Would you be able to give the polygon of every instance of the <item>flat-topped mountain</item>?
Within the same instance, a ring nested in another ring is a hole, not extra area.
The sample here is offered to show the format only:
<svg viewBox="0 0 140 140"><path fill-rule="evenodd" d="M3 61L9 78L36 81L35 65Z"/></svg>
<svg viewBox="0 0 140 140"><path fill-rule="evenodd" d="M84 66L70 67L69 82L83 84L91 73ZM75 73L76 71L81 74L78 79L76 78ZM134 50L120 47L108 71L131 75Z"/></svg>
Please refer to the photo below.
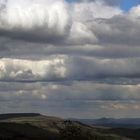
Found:
<svg viewBox="0 0 140 140"><path fill-rule="evenodd" d="M16 118L19 117L17 118L22 117L30 117L41 116L41 114L37 113L13 113L9 114L0 114L0 120L9 119Z"/></svg>

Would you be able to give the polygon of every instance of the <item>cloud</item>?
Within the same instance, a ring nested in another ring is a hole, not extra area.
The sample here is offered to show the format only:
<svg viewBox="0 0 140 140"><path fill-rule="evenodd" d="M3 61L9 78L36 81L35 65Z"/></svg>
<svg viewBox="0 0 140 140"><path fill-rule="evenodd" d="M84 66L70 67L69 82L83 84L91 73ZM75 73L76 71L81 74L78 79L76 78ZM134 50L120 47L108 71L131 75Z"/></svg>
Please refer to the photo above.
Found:
<svg viewBox="0 0 140 140"><path fill-rule="evenodd" d="M138 18L134 18L128 15L120 15L122 16L117 16L112 18L108 20L101 20L94 24L91 23L91 28L97 36L98 39L99 37L100 43L105 44L110 44L115 45L113 44L122 45L126 45L131 47L132 45L134 46L139 45L138 34L139 36L139 31L136 29L139 29L139 20ZM92 28L95 27L97 28Z"/></svg>
<svg viewBox="0 0 140 140"><path fill-rule="evenodd" d="M1 50L0 54L3 59L1 59L1 80L22 81L39 81L74 80L105 82L115 84L135 84L139 83L139 73L138 68L140 51L139 48L139 19L134 16L139 6L132 8L129 13L125 14L117 7L109 5L102 1L86 2L75 3L69 4L61 0L57 1L53 1L49 0L45 1L43 0L39 2L35 0L19 1L13 1L9 0L7 1L1 1L0 30L1 35L0 40L1 44L0 49ZM58 63L53 62L58 60Z"/></svg>
<svg viewBox="0 0 140 140"><path fill-rule="evenodd" d="M87 20L91 20L97 18L110 18L116 15L122 14L123 13L121 9L118 7L113 7L108 5L102 1L98 0L100 1L93 1L89 3L90 2L79 3L75 3L73 4L74 10L73 9L74 14L73 15L76 21L77 20L82 20L80 21L84 20L82 21ZM113 12L110 12L111 11Z"/></svg>
<svg viewBox="0 0 140 140"><path fill-rule="evenodd" d="M11 81L16 82L14 81L23 82L40 82L59 81L57 82L66 81L93 81L99 83L121 84L125 85L128 84L138 84L140 81L140 73L138 67L139 62L139 58L135 59L127 58L129 59L122 59L120 62L120 59L103 59L105 60L94 58L87 57L65 56L60 55L56 56L53 56L49 57L44 60L30 60L20 59L6 58L2 58L0 61L0 81Z"/></svg>
<svg viewBox="0 0 140 140"><path fill-rule="evenodd" d="M111 0L105 1L82 1L70 3L63 0L25 0L2 0L0 3L0 99L2 103L0 103L2 112L6 111L8 112L12 111L17 112L24 111L46 113L46 109L51 115L66 116L79 116L97 117L106 115L107 116L121 116L137 114L138 115L140 95L139 94L140 73L139 69L140 57L139 37L140 33L139 6L133 7L128 13L124 13L117 5L117 3Z"/></svg>
<svg viewBox="0 0 140 140"><path fill-rule="evenodd" d="M125 110L123 111L127 110L132 109L130 110L135 110L136 111L140 109L140 103L138 102L118 102L118 101L114 103L112 102L109 103L104 106L101 106L101 108L109 110Z"/></svg>
<svg viewBox="0 0 140 140"><path fill-rule="evenodd" d="M52 40L59 39L63 38L67 33L67 31L69 24L69 17L67 8L67 4L62 0L54 1L50 0L44 1L46 0L42 0L39 2L36 0L25 0L27 1L22 0L18 1L17 0L11 1L13 0L10 0L6 1L2 1L1 3L0 24L1 36L8 36L12 38L21 38L26 40L43 41L48 41L52 39Z"/></svg>
<svg viewBox="0 0 140 140"><path fill-rule="evenodd" d="M112 117L116 115L116 117L124 117L127 115L134 117L139 115L140 105L139 101L140 97L139 95L140 85L114 85L86 82L78 82L76 81L68 85L61 83L53 82L23 83L18 83L0 82L0 105L1 111L8 112L39 112L41 113L64 117L68 117L72 116L77 117L93 118L105 116L108 117Z"/></svg>
<svg viewBox="0 0 140 140"><path fill-rule="evenodd" d="M57 80L57 79L65 77L65 71L64 62L63 58L54 58L54 59L38 61L23 60L13 59L2 59L0 63L0 79L3 80L21 81L31 81L38 80L36 81L43 80Z"/></svg>
<svg viewBox="0 0 140 140"><path fill-rule="evenodd" d="M93 44L97 42L98 42L98 40L94 33L88 29L88 27L82 23L78 22L74 22L71 28L70 36L69 37L67 41L69 41L66 43L71 44L77 45L80 44L78 45L85 44Z"/></svg>
<svg viewBox="0 0 140 140"><path fill-rule="evenodd" d="M55 1L50 0L44 1L46 0L42 0L39 2L36 0L28 0L24 1L22 0L18 1L14 0L15 1L8 0L6 1L1 1L0 6L1 4L0 25L0 36L4 36L16 39L18 39L36 42L61 42L62 40L66 40L70 38L74 39L69 41L74 41L78 39L80 41L79 42L84 39L86 43L91 40L97 40L95 35L88 28L81 20L85 20L93 18L109 18L113 16L121 13L121 10L118 8L114 8L105 4L101 2L94 2L90 4L89 3L85 4L81 3L70 5L62 0ZM100 13L96 11L99 10L100 8ZM110 14L110 10L112 11ZM81 36L78 35L81 34Z"/></svg>
<svg viewBox="0 0 140 140"><path fill-rule="evenodd" d="M111 5L115 6L120 4L121 0L75 0L78 2L96 2L100 1L101 2L105 2L103 3L113 6Z"/></svg>
<svg viewBox="0 0 140 140"><path fill-rule="evenodd" d="M140 5L133 7L129 12L130 16L137 18L139 18L140 16L139 11L140 13Z"/></svg>

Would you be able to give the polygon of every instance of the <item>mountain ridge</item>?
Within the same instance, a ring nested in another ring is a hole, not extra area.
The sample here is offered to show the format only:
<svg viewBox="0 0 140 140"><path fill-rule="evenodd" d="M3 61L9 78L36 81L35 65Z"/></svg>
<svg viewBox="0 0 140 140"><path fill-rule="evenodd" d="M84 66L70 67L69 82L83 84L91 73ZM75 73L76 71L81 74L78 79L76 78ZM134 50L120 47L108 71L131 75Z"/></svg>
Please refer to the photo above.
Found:
<svg viewBox="0 0 140 140"><path fill-rule="evenodd" d="M108 118L92 119L76 119L73 118L69 120L78 121L85 124L90 125L98 125L112 127L125 127L123 128L127 127L125 128L131 127L136 128L140 128L140 118L117 118L119 119L115 118Z"/></svg>

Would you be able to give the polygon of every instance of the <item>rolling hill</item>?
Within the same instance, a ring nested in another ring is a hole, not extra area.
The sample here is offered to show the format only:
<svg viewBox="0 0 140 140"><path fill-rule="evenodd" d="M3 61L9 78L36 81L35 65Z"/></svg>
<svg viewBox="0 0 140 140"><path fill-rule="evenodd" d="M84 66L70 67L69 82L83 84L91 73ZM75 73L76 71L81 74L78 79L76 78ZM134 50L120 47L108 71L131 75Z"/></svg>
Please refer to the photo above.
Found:
<svg viewBox="0 0 140 140"><path fill-rule="evenodd" d="M40 140L38 139L45 140L79 140L77 139L84 140L139 140L140 138L139 129L115 128L109 128L92 126L85 124L82 123L78 121L74 121L66 120L60 118L48 116L40 115L42 114L30 113L24 113L20 114L1 114L0 117L0 140Z"/></svg>

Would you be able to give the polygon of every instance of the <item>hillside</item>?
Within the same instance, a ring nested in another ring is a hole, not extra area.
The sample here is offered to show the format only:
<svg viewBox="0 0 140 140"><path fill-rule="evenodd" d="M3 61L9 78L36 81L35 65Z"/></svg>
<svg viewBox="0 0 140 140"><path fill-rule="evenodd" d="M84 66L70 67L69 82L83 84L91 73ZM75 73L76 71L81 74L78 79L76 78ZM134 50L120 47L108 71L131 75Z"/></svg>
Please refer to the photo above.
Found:
<svg viewBox="0 0 140 140"><path fill-rule="evenodd" d="M23 114L8 114L0 115L0 140L39 140L37 139L46 140L79 140L77 139L84 140L130 140L134 139L138 140L139 136L138 132L140 132L138 129L132 131L130 128L128 133L133 135L127 135L127 133L128 129L117 129L100 127L91 126L83 124L77 121L74 121L64 120L60 118L54 117L46 116L39 114L25 113ZM137 135L134 136L133 133L135 134L135 132L133 131L137 131Z"/></svg>

